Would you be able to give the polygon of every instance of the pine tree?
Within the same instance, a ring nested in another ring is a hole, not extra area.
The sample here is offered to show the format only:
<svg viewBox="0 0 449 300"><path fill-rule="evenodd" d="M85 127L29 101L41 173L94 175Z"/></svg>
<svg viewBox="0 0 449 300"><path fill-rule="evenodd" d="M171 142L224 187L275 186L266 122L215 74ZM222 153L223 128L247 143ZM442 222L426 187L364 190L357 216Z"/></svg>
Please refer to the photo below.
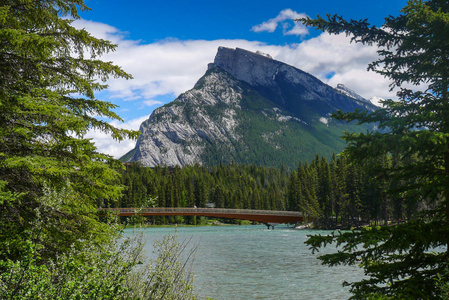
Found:
<svg viewBox="0 0 449 300"><path fill-rule="evenodd" d="M300 184L296 170L293 170L290 174L288 188L287 195L288 205L288 209L293 211L296 210L299 205L300 197Z"/></svg>
<svg viewBox="0 0 449 300"><path fill-rule="evenodd" d="M216 207L218 208L222 208L225 202L225 195L223 187L220 185L218 185L215 190L214 195L214 202Z"/></svg>
<svg viewBox="0 0 449 300"><path fill-rule="evenodd" d="M365 299L377 294L398 299L439 299L437 280L448 282L449 230L449 117L449 5L447 1L435 0L425 1L411 0L402 10L400 15L387 17L382 27L371 26L366 20L346 20L339 16L328 16L327 20L319 17L315 20L305 19L304 23L333 34L344 32L351 35L354 42L378 45L379 59L370 64L369 68L392 80L392 87L402 87L398 93L399 101L385 100L384 107L373 112L361 111L345 114L340 112L336 115L340 120L355 121L362 123L376 122L381 131L346 135L348 145L345 152L352 160L360 162L367 158L375 158L388 154L400 162L393 168L379 166L379 176L384 173L391 182L390 197L400 197L405 201L413 198L418 200L421 208L420 214L409 215L407 222L392 226L366 228L360 231L325 237L313 237L307 242L315 248L333 241L344 245L340 253L322 256L323 261L328 264L361 264L369 278L350 284L355 299ZM407 84L425 88L420 91L404 88ZM432 251L438 247L446 247L445 251Z"/></svg>
<svg viewBox="0 0 449 300"><path fill-rule="evenodd" d="M344 194L344 188L343 190L344 182L344 170L342 173L342 165L343 159L341 158L337 160L335 153L332 157L330 165L331 179L331 192L333 205L333 209L335 216L335 221L337 224L340 220L341 206Z"/></svg>
<svg viewBox="0 0 449 300"><path fill-rule="evenodd" d="M20 198L13 203L0 200L0 248L5 250L0 253L0 257L20 255L20 249L12 249L11 239L29 236L38 210L46 219L46 227L34 238L36 243L42 244L46 255L53 255L93 235L99 237L106 228L96 221L96 204L116 200L122 189L118 182L118 174L115 169L122 165L110 156L99 153L91 140L85 138L86 131L93 129L107 133L117 140L136 137L139 133L115 128L105 119L122 120L113 111L116 105L95 98L95 93L107 87L96 79L104 81L111 77L131 78L131 76L110 62L105 62L97 58L117 47L108 41L93 37L86 30L73 28L72 23L79 18L78 11L88 9L81 0L36 1L32 0L17 1L3 0L0 5L0 186L2 191L12 191ZM66 191L72 195L65 197L58 207L44 202L46 188L55 191ZM53 234L58 229L60 234Z"/></svg>
<svg viewBox="0 0 449 300"><path fill-rule="evenodd" d="M318 186L317 197L320 204L321 210L323 214L321 222L327 227L330 225L333 212L332 202L331 185L331 176L330 169L329 165L324 157L322 157L319 162L317 166L318 167L317 171L318 175Z"/></svg>

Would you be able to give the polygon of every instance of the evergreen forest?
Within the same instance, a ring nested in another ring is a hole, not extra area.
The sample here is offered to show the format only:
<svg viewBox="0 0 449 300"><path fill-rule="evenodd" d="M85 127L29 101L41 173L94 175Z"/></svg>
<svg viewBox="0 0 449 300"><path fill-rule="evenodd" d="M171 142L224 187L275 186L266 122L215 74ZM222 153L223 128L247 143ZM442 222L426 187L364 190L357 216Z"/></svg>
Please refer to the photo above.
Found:
<svg viewBox="0 0 449 300"><path fill-rule="evenodd" d="M206 207L207 203L219 208L253 209L264 210L284 210L301 211L309 221L313 223L315 228L352 228L364 225L397 223L413 216L419 209L417 203L404 202L402 198L388 196L387 192L390 187L390 181L373 173L373 164L368 161L364 163L351 163L344 155L338 156L334 155L330 161L317 155L311 162L299 162L297 169L289 170L285 167L279 168L240 164L221 165L210 167L198 165L171 168L167 167L146 168L136 163L126 164L126 169L122 171L121 184L127 187L119 201L114 203L101 203L102 206L117 207ZM392 168L394 159L389 155L382 158L382 166ZM159 218L155 222L183 222L182 218ZM185 218L187 223L191 222L191 218Z"/></svg>

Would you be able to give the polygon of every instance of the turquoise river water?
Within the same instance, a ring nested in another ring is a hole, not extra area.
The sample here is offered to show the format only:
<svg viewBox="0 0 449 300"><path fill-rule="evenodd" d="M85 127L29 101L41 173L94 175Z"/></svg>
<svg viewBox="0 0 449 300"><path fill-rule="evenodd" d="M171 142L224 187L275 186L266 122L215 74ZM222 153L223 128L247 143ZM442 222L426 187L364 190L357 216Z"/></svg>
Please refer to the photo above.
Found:
<svg viewBox="0 0 449 300"><path fill-rule="evenodd" d="M215 299L331 299L346 299L350 296L349 289L341 286L343 281L357 281L363 276L363 272L356 267L341 266L335 267L322 266L317 258L320 254L335 251L335 248L326 248L318 253L312 254L304 242L309 234L328 234L332 231L299 230L279 225L273 230L269 230L263 225L256 225L242 226L225 226L181 227L177 229L178 240L192 239L189 244L198 246L193 265L194 281L195 290L203 300L206 296ZM174 234L175 228L145 228L144 233L148 255L151 256L153 241L159 239L169 233ZM132 230L127 228L126 234L131 234Z"/></svg>

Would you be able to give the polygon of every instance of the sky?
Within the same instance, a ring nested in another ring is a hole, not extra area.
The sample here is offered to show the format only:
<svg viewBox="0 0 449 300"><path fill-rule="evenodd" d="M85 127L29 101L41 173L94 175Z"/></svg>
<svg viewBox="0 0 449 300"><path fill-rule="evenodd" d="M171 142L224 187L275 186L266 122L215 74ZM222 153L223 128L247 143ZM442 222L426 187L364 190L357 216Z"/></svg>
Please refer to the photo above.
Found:
<svg viewBox="0 0 449 300"><path fill-rule="evenodd" d="M397 16L407 0L351 0L347 1L325 0L292 1L238 0L219 1L207 0L135 0L126 2L121 0L85 0L85 4L92 10L79 13L82 18L73 24L78 28L84 28L96 37L110 40L118 45L116 50L103 56L103 60L112 61L133 76L133 80L111 79L107 81L109 88L96 94L98 99L111 102L119 106L116 111L125 122L111 121L117 127L138 130L141 123L147 119L154 109L172 101L180 94L192 88L198 79L205 73L208 63L213 62L218 47L240 48L267 53L277 60L287 63L311 74L335 88L340 82L367 99L373 97L394 98L396 93L389 91L389 81L377 74L367 71L367 65L377 57L376 47L350 43L350 38L344 35L329 35L304 26L291 20L308 16L313 18L318 15L337 14L349 19L367 19L372 25L381 26L386 16ZM118 158L134 148L136 141L126 140L119 143L100 132L90 131L87 136L93 140L100 151Z"/></svg>

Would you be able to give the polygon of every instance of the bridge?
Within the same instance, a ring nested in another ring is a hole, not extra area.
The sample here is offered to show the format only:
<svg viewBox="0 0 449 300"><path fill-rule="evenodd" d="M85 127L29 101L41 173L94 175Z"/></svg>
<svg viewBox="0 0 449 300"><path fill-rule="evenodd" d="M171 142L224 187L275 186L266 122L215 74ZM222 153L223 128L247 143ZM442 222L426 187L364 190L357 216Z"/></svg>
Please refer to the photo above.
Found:
<svg viewBox="0 0 449 300"><path fill-rule="evenodd" d="M301 212L293 211L283 211L261 210L237 209L211 208L100 208L99 211L108 211L116 213L119 216L132 216L136 215L145 216L173 216L177 215L196 216L200 216L235 219L248 220L266 224L283 223L288 223L292 224L304 221L303 220L303 216Z"/></svg>

